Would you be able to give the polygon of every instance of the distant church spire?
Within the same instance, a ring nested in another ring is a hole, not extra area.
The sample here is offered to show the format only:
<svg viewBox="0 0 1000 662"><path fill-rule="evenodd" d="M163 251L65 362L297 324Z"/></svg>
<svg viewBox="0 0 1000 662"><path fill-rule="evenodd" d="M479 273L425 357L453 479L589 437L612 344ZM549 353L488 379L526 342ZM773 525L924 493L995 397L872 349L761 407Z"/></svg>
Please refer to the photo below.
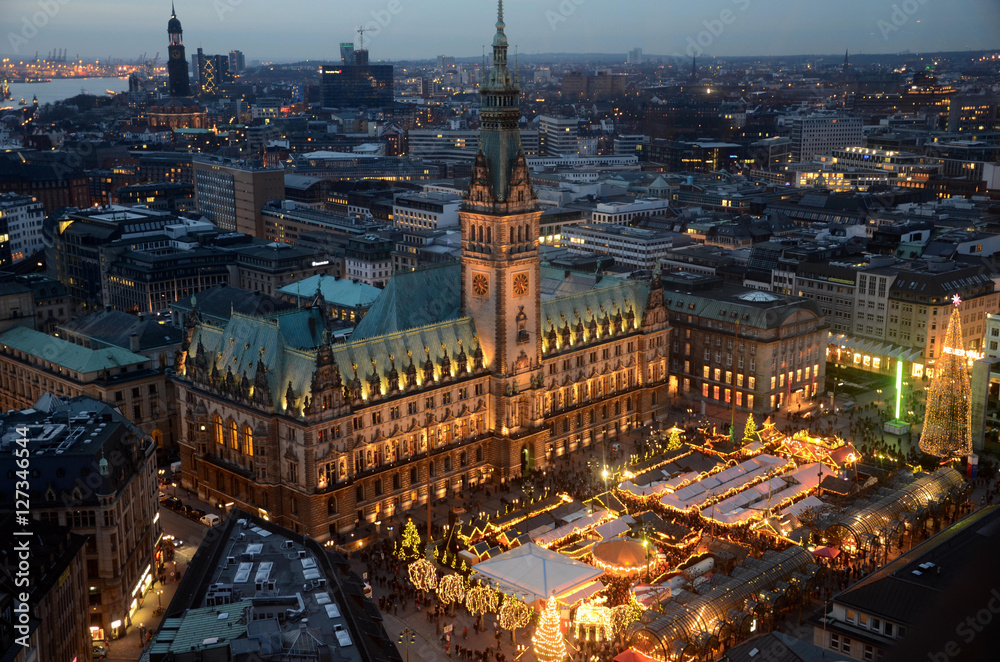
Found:
<svg viewBox="0 0 1000 662"><path fill-rule="evenodd" d="M697 78L697 74L696 55L692 55L692 67L690 76L693 81Z"/></svg>

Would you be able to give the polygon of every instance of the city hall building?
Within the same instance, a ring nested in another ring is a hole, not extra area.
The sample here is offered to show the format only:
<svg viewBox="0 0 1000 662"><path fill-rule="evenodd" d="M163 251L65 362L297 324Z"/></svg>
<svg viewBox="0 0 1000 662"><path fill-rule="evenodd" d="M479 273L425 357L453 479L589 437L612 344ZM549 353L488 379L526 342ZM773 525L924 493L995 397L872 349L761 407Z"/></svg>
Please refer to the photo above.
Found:
<svg viewBox="0 0 1000 662"><path fill-rule="evenodd" d="M331 344L318 308L299 309L260 316L235 314L225 323L189 316L188 336L176 377L182 421L182 483L207 500L257 512L293 530L325 542L368 522L385 520L407 509L487 481L499 483L526 472L560 464L567 455L664 416L667 400L668 321L658 283L576 274L541 267L538 245L540 212L518 132L520 89L507 64L507 41L501 12L493 45L493 67L482 89L482 125L472 178L461 208L462 255L460 262L394 275L346 344Z"/></svg>

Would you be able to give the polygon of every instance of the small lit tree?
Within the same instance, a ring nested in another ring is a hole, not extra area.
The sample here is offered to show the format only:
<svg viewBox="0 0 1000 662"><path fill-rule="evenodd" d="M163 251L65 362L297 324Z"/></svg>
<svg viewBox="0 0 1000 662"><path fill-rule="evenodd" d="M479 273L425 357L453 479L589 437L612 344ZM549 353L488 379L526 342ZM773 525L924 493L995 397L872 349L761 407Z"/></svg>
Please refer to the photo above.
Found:
<svg viewBox="0 0 1000 662"><path fill-rule="evenodd" d="M533 638L533 644L536 660L540 662L562 662L567 656L566 646L561 630L559 607L556 599L553 595L548 601L545 610L542 614Z"/></svg>
<svg viewBox="0 0 1000 662"><path fill-rule="evenodd" d="M676 427L671 432L666 448L667 452L677 450L681 447L682 442L679 431Z"/></svg>
<svg viewBox="0 0 1000 662"><path fill-rule="evenodd" d="M743 436L743 440L746 442L751 442L757 439L757 427L751 412L748 417Z"/></svg>
<svg viewBox="0 0 1000 662"><path fill-rule="evenodd" d="M397 555L400 560L405 561L422 557L420 552L421 540L417 528L410 518L404 527L402 544L397 551Z"/></svg>
<svg viewBox="0 0 1000 662"><path fill-rule="evenodd" d="M409 565L409 576L415 588L422 591L430 591L437 588L437 574L433 563L426 559L419 559Z"/></svg>
<svg viewBox="0 0 1000 662"><path fill-rule="evenodd" d="M530 622L531 616L531 611L525 603L511 596L505 596L498 614L500 627L511 632L513 642L515 630L521 627L525 627Z"/></svg>
<svg viewBox="0 0 1000 662"><path fill-rule="evenodd" d="M445 576L438 582L437 593L439 599L445 604L460 603L464 601L466 596L465 587L465 579L460 575L452 573Z"/></svg>
<svg viewBox="0 0 1000 662"><path fill-rule="evenodd" d="M497 595L495 590L487 586L479 585L470 589L466 595L466 608L474 615L480 615L488 612L492 613L497 611Z"/></svg>

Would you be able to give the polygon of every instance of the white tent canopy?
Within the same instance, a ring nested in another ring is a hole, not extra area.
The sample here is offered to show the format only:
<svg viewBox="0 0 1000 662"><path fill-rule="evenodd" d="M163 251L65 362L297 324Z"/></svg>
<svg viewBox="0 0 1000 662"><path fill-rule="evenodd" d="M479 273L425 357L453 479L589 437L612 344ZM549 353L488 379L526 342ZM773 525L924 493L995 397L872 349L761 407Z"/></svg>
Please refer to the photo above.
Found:
<svg viewBox="0 0 1000 662"><path fill-rule="evenodd" d="M554 595L558 597L570 594L601 576L604 571L532 543L527 543L475 565L473 571L487 579L505 593L522 597L529 603Z"/></svg>

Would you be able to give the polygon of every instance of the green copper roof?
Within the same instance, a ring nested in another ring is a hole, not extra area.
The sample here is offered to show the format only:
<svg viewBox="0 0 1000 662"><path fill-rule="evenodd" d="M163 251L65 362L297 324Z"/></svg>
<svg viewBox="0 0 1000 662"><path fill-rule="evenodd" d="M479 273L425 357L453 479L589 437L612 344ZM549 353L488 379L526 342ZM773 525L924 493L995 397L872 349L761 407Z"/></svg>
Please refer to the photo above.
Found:
<svg viewBox="0 0 1000 662"><path fill-rule="evenodd" d="M455 319L459 316L461 300L460 265L456 263L448 263L416 271L395 274L351 335L351 340L355 341L398 332Z"/></svg>
<svg viewBox="0 0 1000 662"><path fill-rule="evenodd" d="M118 347L111 347L99 349L90 349L25 327L15 327L0 335L0 344L45 360L68 370L83 374L98 372L106 369L110 370L149 362L148 358Z"/></svg>
<svg viewBox="0 0 1000 662"><path fill-rule="evenodd" d="M356 282L350 279L316 275L288 285L278 290L278 294L297 298L312 299L319 290L327 303L345 307L368 307L381 295L382 290L362 282Z"/></svg>

